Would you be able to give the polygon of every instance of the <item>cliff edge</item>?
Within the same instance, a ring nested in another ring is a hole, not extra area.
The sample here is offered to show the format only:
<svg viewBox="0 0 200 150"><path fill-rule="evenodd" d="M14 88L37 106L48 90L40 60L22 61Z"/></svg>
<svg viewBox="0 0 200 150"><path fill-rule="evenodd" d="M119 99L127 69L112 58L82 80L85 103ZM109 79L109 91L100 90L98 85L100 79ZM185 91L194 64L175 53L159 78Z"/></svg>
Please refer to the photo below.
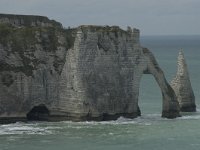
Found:
<svg viewBox="0 0 200 150"><path fill-rule="evenodd" d="M131 118L139 116L140 112L138 104L139 86L143 73L153 74L161 89L163 97L163 110L162 117L173 118L179 116L179 106L174 92L166 80L163 73L151 52L147 49L142 47L139 42L139 30L128 28L127 32L116 26L81 26L77 28L69 29L64 29L60 23L53 22L45 17L40 21L41 17L29 16L5 15L0 15L0 121L5 122L24 120L46 120L50 121L67 120L79 121L88 120L111 120L116 119L120 116Z"/></svg>

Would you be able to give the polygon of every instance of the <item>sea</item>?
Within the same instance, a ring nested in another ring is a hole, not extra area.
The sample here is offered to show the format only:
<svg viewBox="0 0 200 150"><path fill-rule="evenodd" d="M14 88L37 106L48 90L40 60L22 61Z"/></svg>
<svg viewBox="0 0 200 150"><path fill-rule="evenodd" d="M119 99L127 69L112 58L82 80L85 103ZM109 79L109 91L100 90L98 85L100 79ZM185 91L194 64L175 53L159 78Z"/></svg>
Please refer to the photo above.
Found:
<svg viewBox="0 0 200 150"><path fill-rule="evenodd" d="M133 119L129 119L121 117L115 121L93 122L73 122L69 121L55 122L30 122L26 123L20 122L9 124L0 125L0 150L167 150L171 149L176 150L200 150L200 35L184 35L180 36L141 36L141 45L150 49L154 54L160 66L163 70L169 83L176 74L177 68L177 58L179 50L183 49L185 56L190 76L191 83L195 94L197 107L197 112L193 113L183 113L181 118L169 119L161 118L162 104L162 98L160 89L152 75L143 75L140 86L139 101L139 105L142 113L141 117Z"/></svg>

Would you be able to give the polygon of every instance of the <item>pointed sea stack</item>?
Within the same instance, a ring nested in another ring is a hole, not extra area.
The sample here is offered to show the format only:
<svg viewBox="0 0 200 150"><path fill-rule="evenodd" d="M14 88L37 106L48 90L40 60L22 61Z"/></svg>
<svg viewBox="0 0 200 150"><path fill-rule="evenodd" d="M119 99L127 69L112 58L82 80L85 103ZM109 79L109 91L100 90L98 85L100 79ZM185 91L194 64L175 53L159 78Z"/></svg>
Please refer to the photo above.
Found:
<svg viewBox="0 0 200 150"><path fill-rule="evenodd" d="M176 77L171 81L171 85L175 92L180 106L180 110L183 112L194 112L196 111L195 98L191 84L188 71L186 62L184 56L182 49L179 53L178 58L178 67Z"/></svg>

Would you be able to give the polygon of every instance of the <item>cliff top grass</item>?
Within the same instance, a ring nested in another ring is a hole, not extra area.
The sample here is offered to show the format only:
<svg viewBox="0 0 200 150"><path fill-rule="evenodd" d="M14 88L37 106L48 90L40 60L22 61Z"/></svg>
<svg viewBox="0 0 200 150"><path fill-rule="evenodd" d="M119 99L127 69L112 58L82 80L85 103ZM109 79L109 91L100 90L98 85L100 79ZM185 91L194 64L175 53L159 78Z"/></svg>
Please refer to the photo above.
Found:
<svg viewBox="0 0 200 150"><path fill-rule="evenodd" d="M121 32L127 34L128 34L128 31L122 29L118 26L106 26L108 25L104 26L92 25L82 25L78 27L78 29L85 30L89 30L93 32Z"/></svg>
<svg viewBox="0 0 200 150"><path fill-rule="evenodd" d="M113 35L117 38L123 35L128 36L136 35L136 37L139 33L139 30L134 28L132 29L131 27L127 27L127 30L124 30L122 29L118 26L107 26L109 25L104 26L90 25L82 25L77 28L77 29L82 31L85 35L88 32L93 32L102 33L108 35L111 33L111 34L115 34Z"/></svg>
<svg viewBox="0 0 200 150"><path fill-rule="evenodd" d="M2 22L1 20L6 19L13 20L11 21L18 20L19 20L21 24L22 25L27 26L31 26L32 21L33 22L37 22L38 21L40 22L52 24L52 26L62 27L62 24L54 20L51 20L47 17L43 16L27 15L23 15L7 14L0 14L0 23Z"/></svg>

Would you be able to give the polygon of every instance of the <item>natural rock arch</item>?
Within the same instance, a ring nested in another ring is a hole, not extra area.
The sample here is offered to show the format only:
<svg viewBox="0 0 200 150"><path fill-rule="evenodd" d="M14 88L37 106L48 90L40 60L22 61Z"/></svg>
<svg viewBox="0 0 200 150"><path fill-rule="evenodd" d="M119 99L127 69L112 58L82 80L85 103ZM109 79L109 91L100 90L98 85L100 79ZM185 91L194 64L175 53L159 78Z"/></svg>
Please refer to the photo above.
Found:
<svg viewBox="0 0 200 150"><path fill-rule="evenodd" d="M159 66L155 58L151 52L146 48L143 48L143 50L144 56L147 62L147 65L145 69L144 67L144 74L151 74L153 75L161 90L162 94L163 101L162 102L162 117L171 118L175 118L180 115L179 114L180 109L179 106L178 101L177 101L175 93L167 81L165 77L163 72Z"/></svg>
<svg viewBox="0 0 200 150"><path fill-rule="evenodd" d="M153 74L161 89L163 98L163 117L172 118L179 116L179 107L174 92L167 82L152 53L148 50L142 48L139 42L139 30L130 28L126 31L116 26L82 26L72 29L65 29L49 20L46 27L41 24L37 24L38 28L34 28L28 23L31 19L34 24L34 16L0 15L0 19L5 20L7 17L11 26L1 24L0 29L3 31L9 31L8 37L0 42L0 108L0 120L7 118L11 120L14 119L18 121L21 119L38 120L71 120L75 121L94 120L113 120L121 116L130 118L134 118L140 115L138 104L138 99L140 79L143 73ZM24 22L29 21L25 24L12 25L12 20L19 20L23 17ZM52 24L52 30L49 30L48 24ZM27 35L25 31L34 31ZM36 106L37 103L45 105ZM11 42L15 44L10 46ZM8 73L9 77L5 78Z"/></svg>

